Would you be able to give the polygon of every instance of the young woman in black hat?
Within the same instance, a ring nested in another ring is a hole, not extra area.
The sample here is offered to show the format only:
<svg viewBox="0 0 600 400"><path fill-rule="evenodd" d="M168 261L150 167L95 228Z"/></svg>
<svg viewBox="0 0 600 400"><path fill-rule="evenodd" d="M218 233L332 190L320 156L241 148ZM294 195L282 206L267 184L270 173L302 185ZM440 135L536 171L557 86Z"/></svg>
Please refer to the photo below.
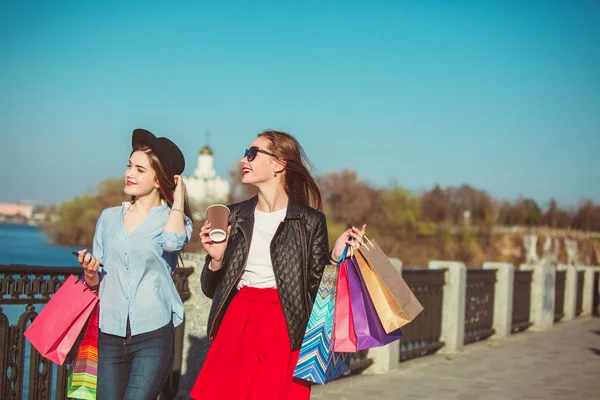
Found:
<svg viewBox="0 0 600 400"><path fill-rule="evenodd" d="M172 279L172 274L177 266L178 254L189 241L192 231L192 221L182 177L185 161L180 149L169 139L155 136L147 130L137 129L133 131L132 150L124 176L125 183L124 192L131 196L131 202L103 210L97 222L91 254L82 249L79 253L79 262L83 266L87 285L99 292L99 348L97 394L99 400L129 399L133 400L156 399L171 372L174 354L174 327L183 321L183 305Z"/></svg>
<svg viewBox="0 0 600 400"><path fill-rule="evenodd" d="M325 215L321 211L321 196L319 188L308 170L310 163L298 141L289 134L278 131L264 131L253 141L241 160L242 182L258 188L258 195L246 201L230 206L228 238L219 244L209 238L210 224L205 223L200 233L201 240L208 254L201 277L202 291L213 300L208 323L208 335L211 346L200 374L190 394L193 399L217 399L304 400L310 398L310 384L292 377L305 331L325 265L337 262L347 244L358 246L351 238L362 240L363 231L356 228L349 229L340 236L330 253Z"/></svg>

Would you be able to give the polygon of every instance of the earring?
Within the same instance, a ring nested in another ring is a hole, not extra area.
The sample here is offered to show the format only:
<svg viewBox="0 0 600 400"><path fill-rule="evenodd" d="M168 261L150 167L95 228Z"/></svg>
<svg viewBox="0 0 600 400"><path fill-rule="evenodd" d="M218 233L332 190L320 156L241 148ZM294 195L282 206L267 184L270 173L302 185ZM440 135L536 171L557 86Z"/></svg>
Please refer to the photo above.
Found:
<svg viewBox="0 0 600 400"><path fill-rule="evenodd" d="M275 171L274 176L275 177L277 177L277 173Z"/></svg>

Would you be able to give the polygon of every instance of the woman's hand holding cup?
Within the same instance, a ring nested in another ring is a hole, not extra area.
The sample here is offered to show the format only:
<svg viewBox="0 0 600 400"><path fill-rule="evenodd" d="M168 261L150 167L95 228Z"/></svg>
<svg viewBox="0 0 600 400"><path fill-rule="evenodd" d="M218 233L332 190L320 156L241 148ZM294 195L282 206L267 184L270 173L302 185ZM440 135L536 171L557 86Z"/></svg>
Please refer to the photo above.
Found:
<svg viewBox="0 0 600 400"><path fill-rule="evenodd" d="M200 236L203 247L212 258L209 268L214 271L219 270L222 266L222 262L229 238L232 226L228 226L229 210L226 206L220 205L213 205L207 208L206 213L207 220L202 227L200 232Z"/></svg>

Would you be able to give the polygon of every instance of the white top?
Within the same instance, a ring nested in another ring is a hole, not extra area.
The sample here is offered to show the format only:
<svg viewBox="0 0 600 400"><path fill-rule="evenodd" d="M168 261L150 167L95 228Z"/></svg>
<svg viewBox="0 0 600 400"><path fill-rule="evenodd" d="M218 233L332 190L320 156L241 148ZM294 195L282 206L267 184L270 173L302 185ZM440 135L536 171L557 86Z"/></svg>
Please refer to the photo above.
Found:
<svg viewBox="0 0 600 400"><path fill-rule="evenodd" d="M277 287L273 270L270 251L270 245L274 235L281 222L285 219L287 209L282 209L271 213L255 210L255 219L252 237L246 265L244 272L237 286L238 290L245 286L257 288L275 288Z"/></svg>

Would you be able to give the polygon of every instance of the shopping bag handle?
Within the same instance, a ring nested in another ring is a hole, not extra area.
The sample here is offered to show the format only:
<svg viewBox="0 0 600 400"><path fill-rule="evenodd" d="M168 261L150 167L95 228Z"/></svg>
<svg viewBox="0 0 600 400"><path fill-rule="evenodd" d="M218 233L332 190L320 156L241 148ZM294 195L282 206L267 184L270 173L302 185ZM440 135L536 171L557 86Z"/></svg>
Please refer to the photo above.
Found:
<svg viewBox="0 0 600 400"><path fill-rule="evenodd" d="M83 275L81 275L75 282L75 284L80 283L84 286L82 292L90 291L95 294L98 295L97 291L99 290L89 286L88 285L85 281L85 279Z"/></svg>
<svg viewBox="0 0 600 400"><path fill-rule="evenodd" d="M370 247L374 247L373 243L370 241L366 235L363 235L363 239L364 239L372 246Z"/></svg>
<svg viewBox="0 0 600 400"><path fill-rule="evenodd" d="M85 282L84 277L85 276L81 275L79 276L78 276L74 283L74 285L78 285L80 282L83 287L82 292L84 292L87 290L89 290L89 288Z"/></svg>
<svg viewBox="0 0 600 400"><path fill-rule="evenodd" d="M337 265L341 264L341 263L346 257L348 250L350 246L351 245L346 244L346 245L340 257L337 262Z"/></svg>

